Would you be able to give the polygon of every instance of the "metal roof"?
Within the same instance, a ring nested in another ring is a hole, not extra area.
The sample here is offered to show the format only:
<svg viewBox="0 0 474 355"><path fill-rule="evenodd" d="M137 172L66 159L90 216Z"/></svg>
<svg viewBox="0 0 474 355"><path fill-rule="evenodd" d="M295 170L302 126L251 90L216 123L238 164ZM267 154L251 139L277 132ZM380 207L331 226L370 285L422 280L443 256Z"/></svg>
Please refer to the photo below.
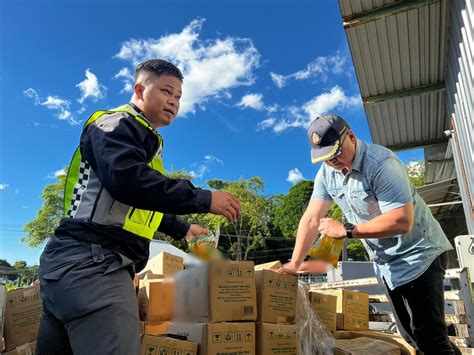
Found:
<svg viewBox="0 0 474 355"><path fill-rule="evenodd" d="M374 0L339 0L340 7L365 109L374 143L380 144L395 150L407 149L448 142L443 132L450 127L450 121L446 114L446 93L444 81L447 52L447 42L446 37L448 12L446 8L446 0L406 0L402 1Z"/></svg>
<svg viewBox="0 0 474 355"><path fill-rule="evenodd" d="M451 200L456 196L460 199L458 183L462 185L462 194L467 190L472 202L473 191L468 189L474 175L471 168L474 164L474 156L472 148L474 124L472 119L474 83L473 46L473 10L471 1L431 0L339 0L340 9L373 141L394 150L400 150L424 147L425 159L425 183L432 184L418 190L428 204L435 204L430 208L437 219L454 218L463 213L460 203ZM458 147L446 137L444 132L452 129L453 112L461 127L454 133ZM454 164L460 153L464 155L464 164ZM461 180L453 179L458 174ZM459 166L464 168L460 175Z"/></svg>

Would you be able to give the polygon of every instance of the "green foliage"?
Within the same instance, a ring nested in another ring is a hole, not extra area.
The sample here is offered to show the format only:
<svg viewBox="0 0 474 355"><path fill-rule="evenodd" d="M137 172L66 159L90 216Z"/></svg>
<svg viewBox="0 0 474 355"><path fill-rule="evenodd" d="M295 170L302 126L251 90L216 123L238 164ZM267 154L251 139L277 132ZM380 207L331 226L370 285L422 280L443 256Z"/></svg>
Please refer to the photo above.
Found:
<svg viewBox="0 0 474 355"><path fill-rule="evenodd" d="M349 240L347 248L347 252L348 258L349 259L353 261L369 261L369 257L365 248L360 240Z"/></svg>
<svg viewBox="0 0 474 355"><path fill-rule="evenodd" d="M15 269L25 269L27 268L27 264L26 261L19 260L14 263L12 267Z"/></svg>
<svg viewBox="0 0 474 355"><path fill-rule="evenodd" d="M6 259L0 259L0 267L11 267L11 264L9 263L8 262Z"/></svg>
<svg viewBox="0 0 474 355"><path fill-rule="evenodd" d="M328 214L327 212L327 217L330 218L337 220L341 222L342 222L343 215L342 211L339 206L335 203L333 203L329 209Z"/></svg>
<svg viewBox="0 0 474 355"><path fill-rule="evenodd" d="M274 209L274 219L273 224L279 228L283 236L288 237L295 237L300 219L307 207L312 193L314 182L307 180L303 180L290 188L289 193L281 198L281 203Z"/></svg>
<svg viewBox="0 0 474 355"><path fill-rule="evenodd" d="M419 161L411 160L406 166L408 174L409 179L412 185L416 186L414 187L419 187L425 185L425 165L424 161Z"/></svg>
<svg viewBox="0 0 474 355"><path fill-rule="evenodd" d="M63 206L63 199L66 175L59 175L57 178L58 181L54 183L46 185L42 194L43 204L35 219L24 226L24 231L26 234L20 241L25 242L31 247L38 247L47 239L52 236L62 217L64 217Z"/></svg>
<svg viewBox="0 0 474 355"><path fill-rule="evenodd" d="M189 220L200 225L205 228L213 230L220 225L221 237L219 244L221 249L229 254L235 260L247 260L250 253L256 250L264 249L265 245L264 238L270 235L269 225L270 217L270 211L268 202L263 195L264 183L260 177L253 177L246 180L241 179L236 181L211 180L207 182L208 186L215 187L220 187L234 196L240 201L241 209L241 215L237 222L233 224L229 223L224 217L208 214L204 215L193 215L189 216Z"/></svg>

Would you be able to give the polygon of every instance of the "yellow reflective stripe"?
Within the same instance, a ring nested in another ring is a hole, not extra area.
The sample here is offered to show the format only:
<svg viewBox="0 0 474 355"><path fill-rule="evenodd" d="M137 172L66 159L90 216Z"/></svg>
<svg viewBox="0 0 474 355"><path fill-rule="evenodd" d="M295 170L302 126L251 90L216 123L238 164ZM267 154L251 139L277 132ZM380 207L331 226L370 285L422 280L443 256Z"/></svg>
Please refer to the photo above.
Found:
<svg viewBox="0 0 474 355"><path fill-rule="evenodd" d="M315 163L323 161L328 159L332 157L337 151L339 147L339 140L338 140L331 151L327 154L316 159L312 158L312 163Z"/></svg>

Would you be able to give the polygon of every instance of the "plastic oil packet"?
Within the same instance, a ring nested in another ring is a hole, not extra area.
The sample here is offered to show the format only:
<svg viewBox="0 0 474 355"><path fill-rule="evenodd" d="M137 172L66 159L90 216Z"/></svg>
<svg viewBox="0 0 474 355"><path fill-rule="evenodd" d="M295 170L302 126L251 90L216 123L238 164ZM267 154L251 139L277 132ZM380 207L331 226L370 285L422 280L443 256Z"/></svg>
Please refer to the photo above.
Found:
<svg viewBox="0 0 474 355"><path fill-rule="evenodd" d="M313 246L308 255L313 258L326 261L335 267L337 267L337 264L342 251L344 241L341 239L336 239L326 235L321 235Z"/></svg>
<svg viewBox="0 0 474 355"><path fill-rule="evenodd" d="M218 226L215 233L211 232L210 233L198 236L188 241L188 245L190 252L202 260L209 260L220 259L221 256L219 251L217 249L220 233L220 229Z"/></svg>

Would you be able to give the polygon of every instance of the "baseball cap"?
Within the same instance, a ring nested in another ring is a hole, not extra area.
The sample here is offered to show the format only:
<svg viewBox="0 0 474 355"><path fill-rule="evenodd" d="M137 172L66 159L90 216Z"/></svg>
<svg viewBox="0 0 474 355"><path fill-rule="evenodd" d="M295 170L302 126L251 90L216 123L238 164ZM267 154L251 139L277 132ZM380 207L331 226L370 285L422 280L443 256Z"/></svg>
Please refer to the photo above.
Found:
<svg viewBox="0 0 474 355"><path fill-rule="evenodd" d="M342 117L335 115L322 115L313 120L308 128L308 137L312 147L311 152L311 158L313 164L332 159L340 153L342 144L346 135L349 130L349 127L347 123Z"/></svg>

